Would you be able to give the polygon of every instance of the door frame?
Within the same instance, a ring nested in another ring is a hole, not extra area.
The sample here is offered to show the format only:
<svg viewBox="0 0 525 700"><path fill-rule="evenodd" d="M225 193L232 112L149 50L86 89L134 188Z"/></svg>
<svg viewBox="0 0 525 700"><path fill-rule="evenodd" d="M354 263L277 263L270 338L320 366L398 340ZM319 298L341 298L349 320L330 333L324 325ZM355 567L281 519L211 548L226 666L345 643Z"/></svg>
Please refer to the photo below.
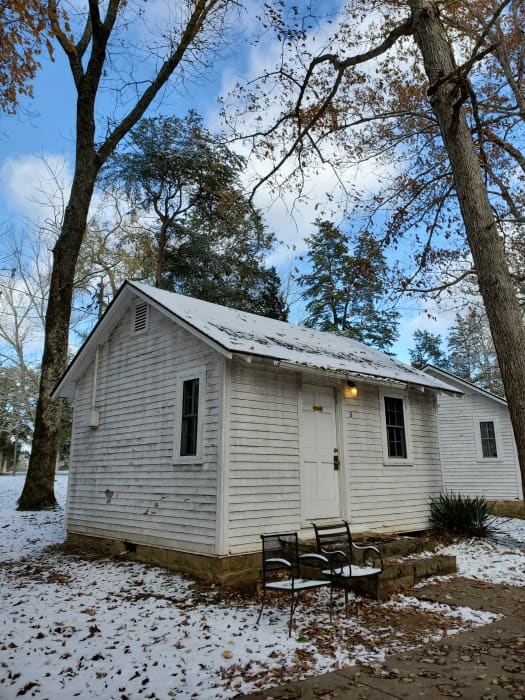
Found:
<svg viewBox="0 0 525 700"><path fill-rule="evenodd" d="M338 476L339 504L339 513L338 517L327 519L327 522L350 518L347 512L346 485L346 460L344 446L345 441L344 416L344 410L342 393L343 381L332 381L328 379L315 376L299 375L297 384L299 437L299 484L301 528L311 528L312 518L307 518L304 512L303 495L304 424L302 415L303 411L303 384L316 385L333 389L334 395L334 412L336 436L336 444L340 461Z"/></svg>

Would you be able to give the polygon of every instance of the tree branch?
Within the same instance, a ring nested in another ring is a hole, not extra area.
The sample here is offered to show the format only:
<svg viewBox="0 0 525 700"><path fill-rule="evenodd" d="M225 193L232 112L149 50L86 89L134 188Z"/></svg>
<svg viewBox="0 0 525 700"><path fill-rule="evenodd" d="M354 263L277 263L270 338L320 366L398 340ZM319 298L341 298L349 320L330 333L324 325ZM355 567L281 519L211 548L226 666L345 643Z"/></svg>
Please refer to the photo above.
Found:
<svg viewBox="0 0 525 700"><path fill-rule="evenodd" d="M80 61L81 61L90 42L92 37L92 29L91 16L88 16L83 32L81 36L76 45L76 50Z"/></svg>
<svg viewBox="0 0 525 700"><path fill-rule="evenodd" d="M52 32L56 37L59 44L63 50L69 62L75 85L78 91L84 76L84 73L81 61L76 48L60 25L59 20L57 6L57 0L49 0L48 5L48 13L50 20Z"/></svg>
<svg viewBox="0 0 525 700"><path fill-rule="evenodd" d="M428 294L443 291L454 286L465 279L476 275L475 269L471 268L448 282L443 282L433 287L424 288L412 287L403 287L403 292L410 293Z"/></svg>
<svg viewBox="0 0 525 700"><path fill-rule="evenodd" d="M201 30L207 17L220 0L197 0L195 7L175 50L161 67L155 78L148 86L131 111L122 119L120 123L109 135L97 150L100 162L104 163L121 139L129 132L142 116L162 87L182 60L189 46ZM113 0L110 5L118 5L118 0Z"/></svg>
<svg viewBox="0 0 525 700"><path fill-rule="evenodd" d="M280 118L279 123L292 119L296 119L299 129L298 134L279 162L253 187L251 195L251 200L259 188L278 172L306 136L320 120L327 111L337 93L342 80L347 69L366 62L383 54L397 42L402 36L406 36L412 33L411 20L405 20L391 31L381 44L367 52L346 58L342 60L335 54L329 53L315 57L310 63L300 89L293 111ZM336 69L337 73L331 89L313 114L304 126L302 126L302 103L311 79L317 67L327 63Z"/></svg>

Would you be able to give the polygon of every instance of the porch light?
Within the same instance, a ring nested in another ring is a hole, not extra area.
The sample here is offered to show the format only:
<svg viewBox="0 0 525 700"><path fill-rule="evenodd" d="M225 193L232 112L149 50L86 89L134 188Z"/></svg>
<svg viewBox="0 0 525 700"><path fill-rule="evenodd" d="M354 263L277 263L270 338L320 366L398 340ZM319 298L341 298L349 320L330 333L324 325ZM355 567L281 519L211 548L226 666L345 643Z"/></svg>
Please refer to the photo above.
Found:
<svg viewBox="0 0 525 700"><path fill-rule="evenodd" d="M358 396L358 389L357 387L353 382L348 380L344 388L344 394L345 398L350 399L356 399Z"/></svg>

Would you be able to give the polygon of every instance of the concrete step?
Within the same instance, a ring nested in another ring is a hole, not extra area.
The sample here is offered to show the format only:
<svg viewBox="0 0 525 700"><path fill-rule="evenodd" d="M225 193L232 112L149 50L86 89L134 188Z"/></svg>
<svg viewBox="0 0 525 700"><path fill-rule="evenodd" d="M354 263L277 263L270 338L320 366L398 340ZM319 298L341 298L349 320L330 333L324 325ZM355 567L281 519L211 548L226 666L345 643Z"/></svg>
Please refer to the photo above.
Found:
<svg viewBox="0 0 525 700"><path fill-rule="evenodd" d="M457 572L456 559L453 555L431 554L430 556L395 559L389 558L384 561L384 571L376 578L370 578L356 579L351 582L351 588L357 592L383 600L396 592L410 589L417 583L429 577L453 574Z"/></svg>
<svg viewBox="0 0 525 700"><path fill-rule="evenodd" d="M398 558L413 555L425 551L430 551L434 549L435 545L429 537L424 535L416 536L398 536L387 539L362 538L356 539L356 544L363 545L370 544L375 546L380 550L384 560L396 557Z"/></svg>
<svg viewBox="0 0 525 700"><path fill-rule="evenodd" d="M457 572L456 557L433 553L436 543L426 535L402 536L381 536L369 534L362 535L355 539L356 544L362 546L371 545L377 547L381 553L384 564L384 570L378 577L355 579L350 582L350 587L358 593L382 600L386 599L395 592L409 589L422 580L429 577L453 574ZM305 543L302 551L315 551L315 543ZM359 558L359 550L354 550L356 564L362 563Z"/></svg>

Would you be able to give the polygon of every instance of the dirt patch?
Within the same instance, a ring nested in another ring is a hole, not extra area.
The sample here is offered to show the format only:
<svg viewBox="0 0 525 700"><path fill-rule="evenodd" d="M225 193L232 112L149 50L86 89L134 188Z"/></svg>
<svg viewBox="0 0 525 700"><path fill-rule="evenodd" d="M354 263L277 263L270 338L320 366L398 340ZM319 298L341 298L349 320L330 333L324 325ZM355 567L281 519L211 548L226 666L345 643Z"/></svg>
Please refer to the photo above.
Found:
<svg viewBox="0 0 525 700"><path fill-rule="evenodd" d="M490 504L492 512L495 515L513 518L525 519L525 505L523 501L495 501Z"/></svg>

